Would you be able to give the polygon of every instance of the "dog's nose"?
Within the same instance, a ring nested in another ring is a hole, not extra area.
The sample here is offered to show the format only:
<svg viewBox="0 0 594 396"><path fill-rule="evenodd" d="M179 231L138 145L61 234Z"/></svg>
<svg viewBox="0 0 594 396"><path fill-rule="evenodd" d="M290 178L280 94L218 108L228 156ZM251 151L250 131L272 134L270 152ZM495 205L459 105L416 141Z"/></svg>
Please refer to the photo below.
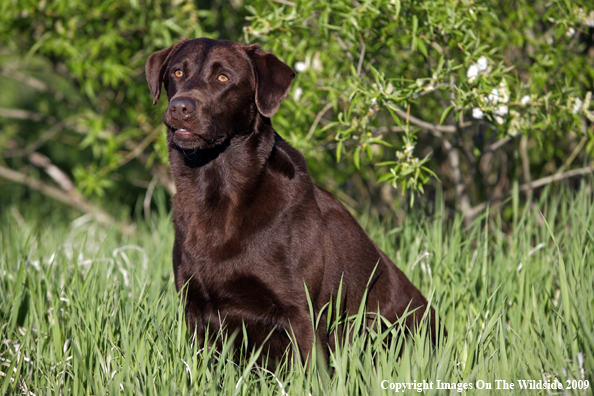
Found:
<svg viewBox="0 0 594 396"><path fill-rule="evenodd" d="M179 97L172 100L169 105L169 111L173 119L178 120L182 120L187 119L193 116L195 112L196 108L194 101L188 98Z"/></svg>

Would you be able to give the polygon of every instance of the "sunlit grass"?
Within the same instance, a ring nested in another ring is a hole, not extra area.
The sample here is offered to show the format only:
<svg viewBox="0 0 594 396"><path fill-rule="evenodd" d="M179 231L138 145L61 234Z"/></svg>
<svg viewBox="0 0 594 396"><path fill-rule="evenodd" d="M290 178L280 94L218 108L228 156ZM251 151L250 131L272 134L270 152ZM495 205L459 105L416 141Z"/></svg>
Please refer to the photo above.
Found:
<svg viewBox="0 0 594 396"><path fill-rule="evenodd" d="M410 218L396 230L364 217L361 222L368 232L433 302L450 335L435 349L419 331L406 343L395 326L390 342L382 342L382 335L355 336L351 344L332 353L327 367L323 359L313 359L311 370L286 360L273 371L260 367L253 358L237 359L227 347L219 351L195 344L185 328L183 308L174 288L171 264L172 230L169 218L155 216L152 230L140 228L126 238L83 217L71 224L44 224L41 220L26 222L8 212L0 214L0 394L131 395L191 394L328 395L394 394L395 389L382 389L392 383L432 383L424 394L458 394L457 390L437 390L437 382L473 385L468 394L501 394L497 380L515 383L509 394L549 394L546 390L519 391L518 380L552 381L555 376L565 388L566 380L590 381L590 389L561 391L573 395L592 394L594 362L594 208L592 194L553 196L530 210L516 212L514 234L503 234L498 216L484 216L468 229L458 220L446 226L439 211L430 219ZM492 391L476 391L477 381L492 384Z"/></svg>

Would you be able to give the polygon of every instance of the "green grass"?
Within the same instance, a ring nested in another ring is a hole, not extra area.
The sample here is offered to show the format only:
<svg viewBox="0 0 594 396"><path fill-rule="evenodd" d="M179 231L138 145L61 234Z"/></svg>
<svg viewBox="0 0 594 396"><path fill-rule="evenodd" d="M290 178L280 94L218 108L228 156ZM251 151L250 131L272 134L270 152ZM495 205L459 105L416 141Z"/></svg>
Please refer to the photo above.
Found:
<svg viewBox="0 0 594 396"><path fill-rule="evenodd" d="M493 390L468 390L466 394L550 394L545 390L520 391L517 380L550 380L556 376L565 387L567 380L589 380L588 390L563 390L567 395L591 395L594 384L594 204L592 195L583 192L574 197L568 194L548 199L530 211L514 212L515 225L513 234L503 234L498 216L484 216L466 230L459 219L447 226L442 220L440 209L432 219L409 218L396 230L365 217L360 220L370 234L432 301L450 334L446 341L434 349L418 332L410 342L397 337L383 344L381 335L355 336L352 344L338 349L331 357L327 368L323 362L313 362L311 371L285 362L272 374L249 359L235 360L226 349L217 351L193 344L183 321L183 308L175 291L171 265L172 229L169 218L155 218L152 230L139 228L128 238L82 218L71 224L44 224L42 219L24 221L10 212L0 213L0 394L129 395L194 394L199 395L240 394L269 395L343 395L394 394L395 390L381 388L388 383L432 382L433 387L422 394L459 394L457 390L437 390L437 380L449 383L491 383ZM497 379L515 383L514 391L497 390Z"/></svg>

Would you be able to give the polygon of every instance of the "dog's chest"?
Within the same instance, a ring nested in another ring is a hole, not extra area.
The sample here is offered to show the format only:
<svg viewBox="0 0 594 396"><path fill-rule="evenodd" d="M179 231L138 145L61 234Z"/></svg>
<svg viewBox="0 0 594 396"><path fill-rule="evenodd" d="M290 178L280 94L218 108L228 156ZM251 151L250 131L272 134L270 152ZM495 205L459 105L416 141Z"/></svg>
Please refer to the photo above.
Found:
<svg viewBox="0 0 594 396"><path fill-rule="evenodd" d="M244 319L248 317L272 317L281 318L287 316L297 308L297 298L301 293L297 290L293 290L289 285L282 281L275 283L271 282L267 277L262 277L252 273L239 273L229 268L217 267L206 268L201 266L195 266L194 269L202 269L196 272L186 271L179 275L184 277L184 284L187 284L189 294L195 297L192 303L197 311L201 312L204 317L211 317L220 313L231 318Z"/></svg>
<svg viewBox="0 0 594 396"><path fill-rule="evenodd" d="M192 294L199 296L205 309L210 308L217 310L254 310L269 314L284 311L296 297L303 294L303 284L296 280L294 271L287 262L287 248L281 244L272 244L248 243L244 240L240 241L230 241L214 247L208 237L196 235L203 232L186 230L184 239L191 243L181 243L180 259L176 273L176 281L179 285L188 283L188 287L193 289Z"/></svg>

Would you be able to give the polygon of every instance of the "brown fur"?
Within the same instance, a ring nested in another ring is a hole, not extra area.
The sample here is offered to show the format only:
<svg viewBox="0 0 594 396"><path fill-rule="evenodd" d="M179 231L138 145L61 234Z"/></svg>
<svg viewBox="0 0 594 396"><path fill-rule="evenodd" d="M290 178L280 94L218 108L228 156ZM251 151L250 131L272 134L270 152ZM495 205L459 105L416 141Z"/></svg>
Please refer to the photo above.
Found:
<svg viewBox="0 0 594 396"><path fill-rule="evenodd" d="M427 301L419 291L366 234L354 218L331 194L312 183L303 156L276 133L269 120L286 95L295 74L290 67L258 47L202 38L194 40L183 39L173 46L153 54L146 64L147 79L156 104L163 82L171 104L163 118L167 126L169 158L177 191L173 198L173 220L175 231L173 262L177 290L187 285L185 300L187 325L203 339L207 325L213 333L224 327L230 332L246 325L249 345L260 346L272 331L265 350L273 360L280 358L290 343L289 334L295 334L302 358L308 358L315 338L304 285L308 290L316 315L331 298L335 298L342 279L342 310L353 315L358 310L374 268L367 300L368 310L377 312L377 307L387 320L394 322L408 309L417 311L405 321L410 329L419 321L427 308ZM316 337L323 346L328 347L324 318ZM430 313L431 333L435 333L436 318L432 308ZM217 80L222 73L229 79L224 82ZM182 77L175 76L176 69L184 73Z"/></svg>

